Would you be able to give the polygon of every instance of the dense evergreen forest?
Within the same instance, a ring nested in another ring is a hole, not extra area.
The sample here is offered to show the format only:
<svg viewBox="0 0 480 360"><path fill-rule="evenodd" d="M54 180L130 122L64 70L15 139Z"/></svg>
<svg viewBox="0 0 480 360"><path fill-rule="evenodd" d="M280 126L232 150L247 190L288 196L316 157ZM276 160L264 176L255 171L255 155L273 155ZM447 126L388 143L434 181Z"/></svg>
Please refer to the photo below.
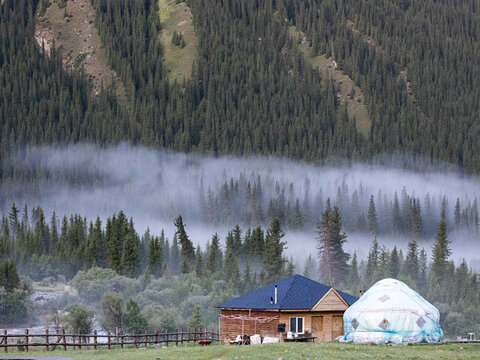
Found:
<svg viewBox="0 0 480 360"><path fill-rule="evenodd" d="M213 306L221 301L302 271L304 275L357 295L382 278L391 277L401 279L437 305L442 313L442 326L449 336L461 334L467 329L474 331L480 327L478 275L469 270L466 261L457 264L449 260L451 253L445 218L441 218L437 228L430 262L425 248L421 248L416 238L410 241L405 254L395 246L392 250L379 245L374 236L367 258L358 260L356 253L348 254L343 247L349 239L343 228L342 215L338 207L328 204L317 224L317 248L309 249L315 256L304 256L304 263L296 269L293 260L286 257L285 249L288 245L283 239L285 235L279 220L274 218L266 229L259 227L243 230L237 225L222 239L215 233L203 249L199 245L195 247L187 232L187 227L180 215L175 221L176 231L170 241L163 231L157 237L148 230L141 236L137 233L132 219L121 212L110 217L104 225L100 219L90 221L78 214L58 219L54 212L49 221L40 207L20 210L13 206L8 215L3 216L0 231L0 259L6 262L0 268L0 305L14 312L14 316L2 316L0 321L5 324L23 321L34 314L30 302L28 281L20 281L17 271L35 281L46 284L71 280L70 284L79 291L80 300L95 307L112 297L138 302L146 314L164 317L170 312L169 327L184 323L198 304L204 311L206 324L215 325L216 315ZM64 307L79 299L66 296L53 306ZM191 286L196 281L200 287ZM151 309L160 305L161 309Z"/></svg>
<svg viewBox="0 0 480 360"><path fill-rule="evenodd" d="M1 6L1 37L0 76L2 80L0 137L2 141L1 158L6 161L10 153L26 144L53 144L89 141L105 145L127 140L133 143L184 151L197 151L218 154L272 154L310 160L325 160L335 158L368 159L377 154L401 152L415 154L460 165L472 172L479 171L478 127L475 121L478 111L478 65L472 59L477 58L479 29L477 2L454 4L448 2L420 4L390 1L365 2L335 1L201 1L189 2L200 46L190 80L169 84L168 75L162 64L162 45L158 39L161 23L154 0L91 0L96 13L95 23L107 52L109 63L119 74L127 89L128 99L119 103L114 90L104 89L96 99L90 96L90 86L82 73L62 70L60 53L54 49L47 55L34 40L36 0L7 0ZM364 136L357 132L354 119L349 118L344 107L339 105L336 86L331 79L325 79L305 61L296 41L287 34L291 24L304 31L315 54L335 55L336 62L363 90L372 122L369 135ZM2 178L17 176L14 164L2 160Z"/></svg>

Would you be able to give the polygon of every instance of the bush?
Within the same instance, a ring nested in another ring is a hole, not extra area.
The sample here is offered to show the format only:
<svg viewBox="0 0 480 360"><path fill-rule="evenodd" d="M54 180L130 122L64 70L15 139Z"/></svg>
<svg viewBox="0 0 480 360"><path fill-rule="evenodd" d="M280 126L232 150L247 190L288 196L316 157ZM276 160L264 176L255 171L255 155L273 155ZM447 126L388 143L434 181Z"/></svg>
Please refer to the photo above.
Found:
<svg viewBox="0 0 480 360"><path fill-rule="evenodd" d="M6 292L4 288L0 288L0 323L3 325L15 325L28 323L32 317L33 305L30 300L28 292L20 289L16 289L11 292Z"/></svg>
<svg viewBox="0 0 480 360"><path fill-rule="evenodd" d="M66 313L63 317L63 322L68 332L75 334L79 332L82 334L90 334L92 330L93 322L93 312L89 309L82 305L78 304L73 304L64 309Z"/></svg>
<svg viewBox="0 0 480 360"><path fill-rule="evenodd" d="M148 326L146 318L140 313L140 309L138 305L135 301L131 300L127 303L124 319L124 326L125 330L129 333L144 333L147 329Z"/></svg>
<svg viewBox="0 0 480 360"><path fill-rule="evenodd" d="M99 321L102 328L108 331L115 331L117 326L118 327L122 326L123 308L123 298L119 293L108 292L103 295L100 304L100 308Z"/></svg>
<svg viewBox="0 0 480 360"><path fill-rule="evenodd" d="M176 328L176 322L174 314L177 315L174 309L165 310L163 306L159 304L152 304L145 307L144 312L147 316L148 328L150 332L167 330L172 333Z"/></svg>
<svg viewBox="0 0 480 360"><path fill-rule="evenodd" d="M79 294L85 301L90 303L92 302L97 303L105 292L111 292L135 294L141 290L141 285L139 281L134 279L128 278L117 274L114 270L96 267L94 267L86 271L79 271L70 284L77 290Z"/></svg>

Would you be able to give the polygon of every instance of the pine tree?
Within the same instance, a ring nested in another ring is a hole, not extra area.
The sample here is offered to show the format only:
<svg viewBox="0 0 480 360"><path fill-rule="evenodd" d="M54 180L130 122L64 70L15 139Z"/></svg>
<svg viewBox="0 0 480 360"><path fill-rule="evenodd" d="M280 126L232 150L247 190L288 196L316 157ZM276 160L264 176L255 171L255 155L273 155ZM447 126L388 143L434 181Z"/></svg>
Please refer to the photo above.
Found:
<svg viewBox="0 0 480 360"><path fill-rule="evenodd" d="M176 234L178 236L181 247L182 265L182 272L185 273L190 272L193 268L195 260L195 250L192 243L189 239L187 234L185 230L185 226L183 220L180 215L175 221L174 225L175 225L177 229Z"/></svg>
<svg viewBox="0 0 480 360"><path fill-rule="evenodd" d="M20 286L20 279L17 271L16 266L13 260L7 260L4 266L4 274L5 282L4 287L7 292L12 292L12 291Z"/></svg>
<svg viewBox="0 0 480 360"><path fill-rule="evenodd" d="M454 215L454 219L456 228L459 229L462 224L461 210L459 197L457 198L455 206Z"/></svg>
<svg viewBox="0 0 480 360"><path fill-rule="evenodd" d="M122 255L121 260L121 272L126 275L131 277L135 277L139 275L140 266L139 243L135 234L130 233L126 235L123 245Z"/></svg>
<svg viewBox="0 0 480 360"><path fill-rule="evenodd" d="M311 254L309 254L309 255L305 261L304 268L303 276L304 276L311 279L316 279L317 268L316 267L315 262Z"/></svg>
<svg viewBox="0 0 480 360"><path fill-rule="evenodd" d="M224 273L224 277L226 281L233 284L235 288L238 286L240 278L240 273L239 266L237 260L237 258L231 249L227 251L225 257Z"/></svg>
<svg viewBox="0 0 480 360"><path fill-rule="evenodd" d="M343 246L346 241L346 235L342 230L342 221L340 212L337 206L330 210L327 202L327 208L317 226L317 245L319 264L320 280L333 286L344 283L347 278L348 270L348 266L347 262L351 256L343 250Z"/></svg>
<svg viewBox="0 0 480 360"><path fill-rule="evenodd" d="M375 275L378 265L379 252L379 248L378 243L376 237L375 237L370 248L368 256L365 277L366 282L371 285L372 284L376 281Z"/></svg>
<svg viewBox="0 0 480 360"><path fill-rule="evenodd" d="M148 261L148 265L151 275L157 277L161 276L163 269L163 259L162 248L160 244L160 241L158 237L154 237L149 243Z"/></svg>
<svg viewBox="0 0 480 360"><path fill-rule="evenodd" d="M427 256L426 252L424 248L422 248L420 252L419 259L419 275L418 288L420 292L420 293L425 294L427 289L427 265Z"/></svg>
<svg viewBox="0 0 480 360"><path fill-rule="evenodd" d="M357 255L355 250L354 252L350 268L349 279L349 285L352 291L352 294L357 294L359 290L360 284L360 278L358 268Z"/></svg>
<svg viewBox="0 0 480 360"><path fill-rule="evenodd" d="M247 261L243 278L243 291L244 293L248 293L254 290L254 279L252 279L252 276L250 266L248 262Z"/></svg>
<svg viewBox="0 0 480 360"><path fill-rule="evenodd" d="M375 204L373 195L371 195L369 204L368 213L368 227L369 231L372 235L376 236L378 232L378 221L377 217Z"/></svg>
<svg viewBox="0 0 480 360"><path fill-rule="evenodd" d="M188 321L188 325L190 329L199 329L203 328L204 324L203 318L202 315L202 311L199 305L196 305L193 310L192 314Z"/></svg>
<svg viewBox="0 0 480 360"><path fill-rule="evenodd" d="M144 315L141 314L139 305L134 301L130 299L126 306L126 310L125 314L123 318L124 326L125 330L129 333L134 333L140 334L144 333L147 329L148 325L147 320Z"/></svg>
<svg viewBox="0 0 480 360"><path fill-rule="evenodd" d="M211 274L221 270L223 261L222 257L222 253L219 242L219 237L217 233L215 233L212 238L212 242L209 249L207 256L207 260L206 269Z"/></svg>
<svg viewBox="0 0 480 360"><path fill-rule="evenodd" d="M441 284L442 282L446 280L447 268L447 263L448 257L452 254L449 245L449 241L447 237L447 226L445 220L441 220L439 224L432 253L432 264L430 278L430 286L434 287Z"/></svg>
<svg viewBox="0 0 480 360"><path fill-rule="evenodd" d="M408 249L407 254L405 260L405 265L404 269L405 271L405 275L409 277L416 286L417 286L419 279L419 267L418 250L418 246L416 240L413 240L408 243Z"/></svg>
<svg viewBox="0 0 480 360"><path fill-rule="evenodd" d="M278 218L274 218L271 223L266 233L265 246L263 250L263 268L265 272L265 284L271 283L280 279L284 276L283 271L285 260L283 256L283 251L286 243L280 240L286 235L281 228L280 220Z"/></svg>
<svg viewBox="0 0 480 360"><path fill-rule="evenodd" d="M170 252L170 254L168 266L172 273L176 275L180 273L181 267L181 263L182 261L179 247L178 245L177 236L175 233L174 235Z"/></svg>
<svg viewBox="0 0 480 360"><path fill-rule="evenodd" d="M395 278L397 278L400 272L401 268L400 258L398 252L397 248L395 245L390 255L390 277Z"/></svg>
<svg viewBox="0 0 480 360"><path fill-rule="evenodd" d="M197 277L200 278L204 275L204 266L202 256L202 252L200 248L200 245L198 245L196 250L195 263L195 272Z"/></svg>

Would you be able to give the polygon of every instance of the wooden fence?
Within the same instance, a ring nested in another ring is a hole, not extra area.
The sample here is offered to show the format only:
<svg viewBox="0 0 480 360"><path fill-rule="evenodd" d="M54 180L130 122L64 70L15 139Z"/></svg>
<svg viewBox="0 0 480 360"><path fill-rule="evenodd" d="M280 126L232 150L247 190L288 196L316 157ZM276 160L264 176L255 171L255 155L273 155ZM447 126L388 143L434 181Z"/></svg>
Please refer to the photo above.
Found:
<svg viewBox="0 0 480 360"><path fill-rule="evenodd" d="M162 332L156 331L152 334L124 334L116 335L109 332L105 335L99 334L94 329L93 334L66 334L64 328L58 333L50 333L48 329L42 334L31 334L27 328L24 334L8 334L6 329L0 336L0 346L6 354L9 348L16 347L21 351L29 351L29 347L44 347L46 351L52 351L58 348L63 348L66 352L69 347L81 349L96 349L100 347L105 347L109 349L116 346L122 347L130 345L137 347L146 347L150 344L162 344L165 346L182 344L186 342L201 342L220 341L220 337L218 333L213 330L199 329L178 330L170 333L166 330Z"/></svg>

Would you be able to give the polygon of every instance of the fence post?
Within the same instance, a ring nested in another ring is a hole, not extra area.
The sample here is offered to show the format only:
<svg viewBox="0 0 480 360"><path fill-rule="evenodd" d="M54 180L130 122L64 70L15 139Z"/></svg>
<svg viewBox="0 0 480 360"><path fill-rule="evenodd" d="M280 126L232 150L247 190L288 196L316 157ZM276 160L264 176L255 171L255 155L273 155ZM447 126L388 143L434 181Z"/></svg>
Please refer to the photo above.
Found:
<svg viewBox="0 0 480 360"><path fill-rule="evenodd" d="M178 348L178 342L179 338L178 329L176 329L176 345Z"/></svg>
<svg viewBox="0 0 480 360"><path fill-rule="evenodd" d="M49 330L47 329L45 329L45 333L46 345L46 350L48 353L49 349Z"/></svg>
<svg viewBox="0 0 480 360"><path fill-rule="evenodd" d="M63 342L64 351L68 351L67 350L66 340L65 329L62 329L63 341Z"/></svg>
<svg viewBox="0 0 480 360"><path fill-rule="evenodd" d="M165 340L167 348L168 346L168 340L169 342L168 335L168 331L169 330L165 329Z"/></svg>
<svg viewBox="0 0 480 360"><path fill-rule="evenodd" d="M156 345L158 342L158 330L156 330L155 332L155 336L154 339Z"/></svg>
<svg viewBox="0 0 480 360"><path fill-rule="evenodd" d="M121 334L120 333L121 345L121 349L123 349L124 345L124 337L125 335L123 334L123 330Z"/></svg>
<svg viewBox="0 0 480 360"><path fill-rule="evenodd" d="M28 344L29 342L29 329L26 329L25 332L25 347L27 353L29 350Z"/></svg>
<svg viewBox="0 0 480 360"><path fill-rule="evenodd" d="M135 331L132 332L133 340L135 348L137 348L136 334Z"/></svg>
<svg viewBox="0 0 480 360"><path fill-rule="evenodd" d="M146 330L145 332L145 348L147 348L148 338L148 334Z"/></svg>
<svg viewBox="0 0 480 360"><path fill-rule="evenodd" d="M107 346L110 351L111 348L111 340L110 331L108 331L107 334Z"/></svg>
<svg viewBox="0 0 480 360"><path fill-rule="evenodd" d="M94 335L94 350L98 349L97 348L97 330L95 330L93 331Z"/></svg>
<svg viewBox="0 0 480 360"><path fill-rule="evenodd" d="M197 333L196 335L197 328L192 329L194 330L193 333L194 338L193 341L196 342L196 337Z"/></svg>
<svg viewBox="0 0 480 360"><path fill-rule="evenodd" d="M181 332L181 342L182 346L183 344L184 335L183 337L184 334L184 330L182 327Z"/></svg>
<svg viewBox="0 0 480 360"><path fill-rule="evenodd" d="M204 340L207 340L207 328L204 328Z"/></svg>
<svg viewBox="0 0 480 360"><path fill-rule="evenodd" d="M79 346L79 350L81 350L81 333L79 328L78 331L78 338Z"/></svg>
<svg viewBox="0 0 480 360"><path fill-rule="evenodd" d="M4 329L4 344L7 345L8 343L7 331L8 330ZM4 352L7 353L8 353L8 348L6 345L4 348Z"/></svg>

